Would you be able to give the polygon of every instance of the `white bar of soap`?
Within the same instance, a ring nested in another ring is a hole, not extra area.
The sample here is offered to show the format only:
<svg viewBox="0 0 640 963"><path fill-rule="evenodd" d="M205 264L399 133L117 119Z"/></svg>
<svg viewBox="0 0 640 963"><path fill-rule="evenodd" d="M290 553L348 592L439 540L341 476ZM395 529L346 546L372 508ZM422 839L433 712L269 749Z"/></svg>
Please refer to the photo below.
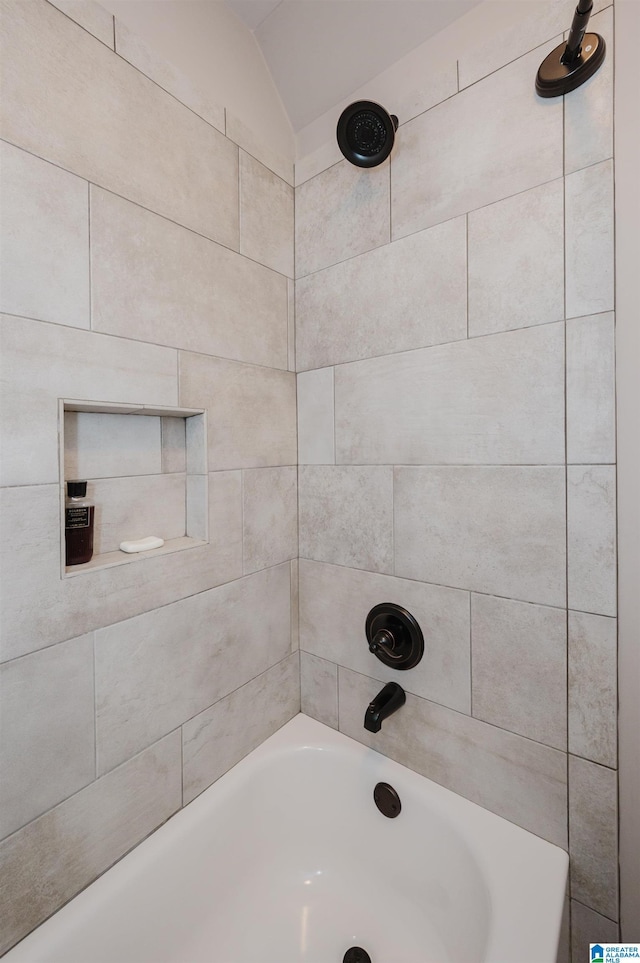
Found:
<svg viewBox="0 0 640 963"><path fill-rule="evenodd" d="M137 553L146 551L164 546L164 539L154 536L150 536L142 539L121 542L119 547L122 552L129 553Z"/></svg>

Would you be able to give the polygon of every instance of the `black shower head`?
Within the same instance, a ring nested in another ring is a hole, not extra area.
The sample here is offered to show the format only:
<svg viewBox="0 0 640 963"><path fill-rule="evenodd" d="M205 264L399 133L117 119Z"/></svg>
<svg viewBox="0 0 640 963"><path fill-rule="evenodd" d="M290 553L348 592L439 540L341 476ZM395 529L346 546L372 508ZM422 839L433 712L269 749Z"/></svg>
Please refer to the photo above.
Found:
<svg viewBox="0 0 640 963"><path fill-rule="evenodd" d="M346 159L356 166L367 168L378 166L388 157L392 149L399 119L394 115L390 115L378 104L367 101L360 101L352 104L344 110L339 119L337 127L337 138L339 147Z"/></svg>
<svg viewBox="0 0 640 963"><path fill-rule="evenodd" d="M540 66L536 78L536 90L539 96L549 98L563 95L572 91L589 79L599 68L604 61L606 49L604 40L599 34L585 33L593 7L592 0L578 0L567 42L559 44L545 59Z"/></svg>

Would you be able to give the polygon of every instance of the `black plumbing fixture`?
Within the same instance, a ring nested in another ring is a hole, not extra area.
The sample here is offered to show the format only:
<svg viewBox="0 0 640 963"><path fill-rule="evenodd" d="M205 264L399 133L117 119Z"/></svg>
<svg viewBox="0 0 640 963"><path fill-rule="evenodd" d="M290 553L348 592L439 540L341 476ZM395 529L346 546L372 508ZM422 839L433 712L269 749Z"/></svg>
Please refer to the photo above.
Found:
<svg viewBox="0 0 640 963"><path fill-rule="evenodd" d="M390 682L378 693L368 706L365 713L364 722L364 728L373 733L379 732L383 721L404 705L406 701L406 695L401 686L394 682Z"/></svg>
<svg viewBox="0 0 640 963"><path fill-rule="evenodd" d="M367 101L359 101L350 105L342 112L337 125L337 138L340 149L346 159L356 166L366 168L378 166L389 156L394 143L395 133L398 127L398 118L394 115L389 115L385 109L376 103Z"/></svg>
<svg viewBox="0 0 640 963"><path fill-rule="evenodd" d="M593 7L592 0L578 0L567 42L557 46L543 61L536 76L536 92L542 97L549 98L562 95L575 89L586 81L598 70L605 58L605 41L599 34L585 32Z"/></svg>
<svg viewBox="0 0 640 963"><path fill-rule="evenodd" d="M362 948L354 945L347 950L343 958L343 963L371 963L371 958L367 952Z"/></svg>
<svg viewBox="0 0 640 963"><path fill-rule="evenodd" d="M378 782L374 789L373 796L375 804L380 812L388 818L396 818L400 813L402 808L400 799L398 793L390 784L383 782Z"/></svg>
<svg viewBox="0 0 640 963"><path fill-rule="evenodd" d="M406 609L394 603L382 603L373 607L366 618L365 629L370 651L382 662L389 667L404 670L412 668L420 662L424 652L424 638L418 622Z"/></svg>

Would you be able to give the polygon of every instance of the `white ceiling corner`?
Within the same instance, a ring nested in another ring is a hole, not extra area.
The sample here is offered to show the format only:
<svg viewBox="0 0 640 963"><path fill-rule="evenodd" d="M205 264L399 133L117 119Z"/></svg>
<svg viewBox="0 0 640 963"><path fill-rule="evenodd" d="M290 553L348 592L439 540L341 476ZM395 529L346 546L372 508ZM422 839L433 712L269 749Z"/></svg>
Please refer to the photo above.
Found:
<svg viewBox="0 0 640 963"><path fill-rule="evenodd" d="M252 30L263 53L295 132L300 130L361 86L474 7L481 0L225 0L226 5Z"/></svg>

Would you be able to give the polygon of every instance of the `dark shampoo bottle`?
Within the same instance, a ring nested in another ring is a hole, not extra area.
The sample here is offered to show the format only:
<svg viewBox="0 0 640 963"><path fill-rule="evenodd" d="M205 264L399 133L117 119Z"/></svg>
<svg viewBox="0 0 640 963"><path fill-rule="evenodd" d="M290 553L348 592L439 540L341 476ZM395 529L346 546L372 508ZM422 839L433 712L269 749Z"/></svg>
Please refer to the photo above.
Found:
<svg viewBox="0 0 640 963"><path fill-rule="evenodd" d="M66 562L67 566L82 564L91 560L93 552L94 516L95 509L94 504L86 498L87 482L83 480L73 480L67 482L67 495L65 509L65 530Z"/></svg>

